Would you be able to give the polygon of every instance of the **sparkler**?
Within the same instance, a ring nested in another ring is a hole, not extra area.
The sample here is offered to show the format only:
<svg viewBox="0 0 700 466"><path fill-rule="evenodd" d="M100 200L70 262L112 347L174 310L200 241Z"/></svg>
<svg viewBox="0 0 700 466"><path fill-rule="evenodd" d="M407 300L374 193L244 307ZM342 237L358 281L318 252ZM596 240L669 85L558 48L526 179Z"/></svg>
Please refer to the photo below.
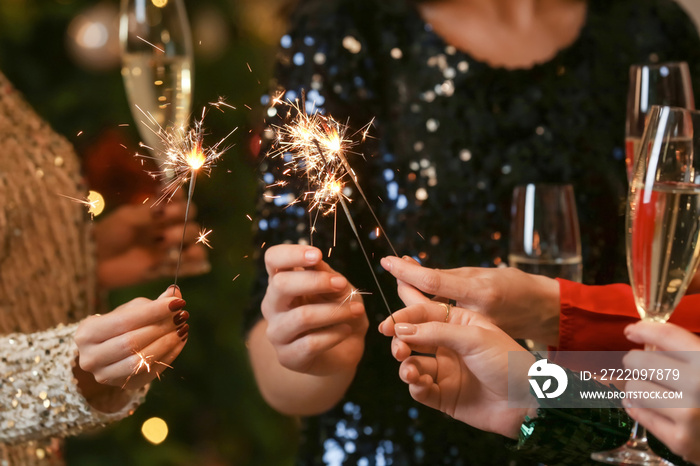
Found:
<svg viewBox="0 0 700 466"><path fill-rule="evenodd" d="M309 185L309 190L303 197L309 200L310 228L310 237L313 245L313 235L318 214L326 215L337 212L337 205L340 204L355 236L388 312L393 321L393 315L385 295L373 268L347 204L349 200L343 191L347 177L351 180L363 199L394 254L397 255L396 250L386 234L357 180L357 176L348 162L345 153L358 143L346 136L349 127L317 112L309 114L303 111L299 103L284 102L295 110L296 117L290 124L276 127L278 131L278 149L270 155L277 156L288 152L292 154L291 168L284 173L301 168L305 174ZM361 129L364 139L372 122ZM280 96L272 100L276 103L281 103ZM312 221L310 213L315 210L316 216Z"/></svg>
<svg viewBox="0 0 700 466"><path fill-rule="evenodd" d="M164 185L161 196L156 200L155 205L165 200L169 200L185 183L189 183L182 237L178 255L174 283L177 284L186 231L187 220L196 182L197 174L201 172L209 175L215 163L230 147L220 147L238 129L235 128L217 143L209 147L204 146L205 132L203 122L208 110L207 106L203 107L201 118L194 121L193 127L178 126L165 129L156 121L154 117L137 106L146 119L144 123L160 140L162 148L152 148L140 142L141 147L149 149L155 156L136 154L142 158L150 158L160 162L160 170L156 172L148 172L151 176L162 181ZM220 100L216 102L210 102L209 106L223 111L221 107L236 108ZM205 236L211 231L200 234L199 241L209 246Z"/></svg>

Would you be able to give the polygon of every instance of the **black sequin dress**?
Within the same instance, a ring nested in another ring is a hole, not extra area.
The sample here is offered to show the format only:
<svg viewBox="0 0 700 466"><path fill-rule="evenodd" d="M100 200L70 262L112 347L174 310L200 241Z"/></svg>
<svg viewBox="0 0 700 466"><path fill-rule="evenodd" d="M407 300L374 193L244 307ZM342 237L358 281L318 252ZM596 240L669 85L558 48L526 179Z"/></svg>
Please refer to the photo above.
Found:
<svg viewBox="0 0 700 466"><path fill-rule="evenodd" d="M495 69L446 44L418 15L414 5L404 0L306 0L292 16L292 30L282 38L275 76L287 99L305 98L307 110L324 112L358 130L374 118L370 137L348 156L361 185L400 255L411 255L429 267L498 266L507 262L510 204L513 186L533 182L566 182L574 185L581 227L584 282L601 284L626 281L623 227L627 184L624 163L625 101L629 64L656 61L687 60L696 79L700 77L700 41L692 22L674 2L661 0L592 0L579 39L547 63L522 70ZM320 219L312 242L326 252L336 241L328 262L360 289L373 294L364 298L370 322L365 353L348 394L334 410L306 421L300 457L301 464L414 465L504 465L517 456L507 450L501 437L477 431L413 401L398 375L398 363L391 357L389 340L377 333L376 326L387 314L356 241L342 213ZM261 187L256 246L309 241L309 219L305 202L286 206L308 188L301 176L283 175L284 157L261 159ZM394 310L403 307L395 294L395 281L380 270L378 258L392 253L357 193L349 188L350 208ZM284 107L268 108L268 124L283 124ZM265 268L260 266L256 292L262 298L266 284ZM264 132L264 149L269 148L275 133L270 127ZM249 312L249 326L260 317L259 305ZM271 187L283 179L285 188Z"/></svg>

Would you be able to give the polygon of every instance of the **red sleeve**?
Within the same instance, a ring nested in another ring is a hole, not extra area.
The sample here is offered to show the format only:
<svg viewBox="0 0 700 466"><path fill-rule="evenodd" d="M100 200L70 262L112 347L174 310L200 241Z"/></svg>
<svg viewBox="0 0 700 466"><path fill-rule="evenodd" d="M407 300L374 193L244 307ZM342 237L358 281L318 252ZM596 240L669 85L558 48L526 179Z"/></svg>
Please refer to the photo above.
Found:
<svg viewBox="0 0 700 466"><path fill-rule="evenodd" d="M624 339L623 330L625 326L639 320L630 285L617 284L600 286L590 286L557 278L560 286L560 320L559 345L549 349L563 351L624 351L640 347ZM700 335L700 294L684 296L669 321Z"/></svg>

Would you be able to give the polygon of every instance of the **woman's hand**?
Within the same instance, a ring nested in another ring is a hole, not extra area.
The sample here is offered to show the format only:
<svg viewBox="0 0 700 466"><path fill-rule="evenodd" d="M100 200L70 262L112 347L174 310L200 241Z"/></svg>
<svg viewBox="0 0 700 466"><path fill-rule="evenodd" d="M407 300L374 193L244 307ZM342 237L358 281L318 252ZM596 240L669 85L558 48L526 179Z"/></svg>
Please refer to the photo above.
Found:
<svg viewBox="0 0 700 466"><path fill-rule="evenodd" d="M280 364L290 370L307 374L323 376L341 372L354 371L364 351L364 338L369 324L361 297L346 278L336 272L322 260L321 250L309 246L284 244L271 247L265 254L265 264L270 280L261 307L263 315L267 322L266 336L274 347Z"/></svg>
<svg viewBox="0 0 700 466"><path fill-rule="evenodd" d="M660 353L648 351L631 351L622 359L625 369L661 369L665 375L667 369L678 369L679 379L674 381L672 377L644 381L640 380L628 381L624 391L643 391L662 392L683 391L683 400L665 399L639 399L627 398L622 401L628 414L644 426L675 453L693 463L700 464L700 385L700 338L684 329L673 324L665 323L640 322L627 326L624 334L629 340L640 344L655 345L657 351L671 351L675 353Z"/></svg>
<svg viewBox="0 0 700 466"><path fill-rule="evenodd" d="M150 382L171 364L184 348L188 335L189 326L186 322L190 314L182 308L186 305L177 288L171 286L155 301L144 298L136 298L107 314L90 316L80 323L74 337L78 350L78 363L74 369L81 391L88 401L97 405L109 405L118 389L138 389ZM106 410L113 409L100 407Z"/></svg>
<svg viewBox="0 0 700 466"><path fill-rule="evenodd" d="M123 205L103 219L95 223L95 237L97 245L98 273L99 284L104 288L111 289L142 283L165 276L174 276L184 226L185 202L177 197L170 202L151 207L144 205ZM188 219L179 276L197 275L208 272L210 268L205 247L196 242L200 226L195 222ZM196 207L192 205L187 219L195 218Z"/></svg>
<svg viewBox="0 0 700 466"><path fill-rule="evenodd" d="M511 393L511 401L517 401L521 408L509 408L508 377L508 351L525 351L521 346L500 329L478 313L452 306L448 315L447 305L428 300L419 291L404 286L403 299L409 306L393 314L396 324L389 317L379 326L380 331L387 336L392 336L392 353L396 359L402 362L399 371L400 378L409 385L411 396L417 401L477 428L517 439L520 426L527 414L535 417L537 404L530 394L527 379L527 365L519 376L523 382L516 385L522 387L523 391L517 394Z"/></svg>
<svg viewBox="0 0 700 466"><path fill-rule="evenodd" d="M560 305L559 296L559 285L557 281L543 276L528 274L514 268L475 268L469 267L445 270L424 268L410 258L385 257L381 261L382 266L398 280L400 297L408 285L438 298L454 300L458 306L484 315L513 338L527 338L555 346L558 342Z"/></svg>

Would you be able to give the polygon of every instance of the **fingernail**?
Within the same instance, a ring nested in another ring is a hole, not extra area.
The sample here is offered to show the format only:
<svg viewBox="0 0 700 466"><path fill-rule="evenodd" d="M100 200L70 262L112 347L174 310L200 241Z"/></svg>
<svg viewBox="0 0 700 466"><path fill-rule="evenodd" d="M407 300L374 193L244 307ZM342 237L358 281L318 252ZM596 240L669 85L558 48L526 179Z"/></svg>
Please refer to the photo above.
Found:
<svg viewBox="0 0 700 466"><path fill-rule="evenodd" d="M412 335L416 334L417 329L416 325L407 323L399 323L394 326L395 333L398 335Z"/></svg>
<svg viewBox="0 0 700 466"><path fill-rule="evenodd" d="M188 334L189 328L189 324L185 324L177 328L177 335L182 338L183 337L184 337Z"/></svg>
<svg viewBox="0 0 700 466"><path fill-rule="evenodd" d="M171 285L167 288L171 289L169 288L174 288L178 290L180 290L179 286L174 284Z"/></svg>
<svg viewBox="0 0 700 466"><path fill-rule="evenodd" d="M178 326L183 323L186 322L189 317L189 313L188 312L183 310L184 311L181 311L173 317L173 321L176 326Z"/></svg>
<svg viewBox="0 0 700 466"><path fill-rule="evenodd" d="M381 267L382 266L385 270L390 271L391 271L392 267L392 263L390 259L386 257L385 257L380 260Z"/></svg>
<svg viewBox="0 0 700 466"><path fill-rule="evenodd" d="M186 300L179 298L176 299L171 301L168 305L169 309L174 312L183 309L186 304Z"/></svg>
<svg viewBox="0 0 700 466"><path fill-rule="evenodd" d="M319 257L320 251L319 251L315 249L310 249L305 252L305 259L308 261L315 261L319 259Z"/></svg>
<svg viewBox="0 0 700 466"><path fill-rule="evenodd" d="M383 328L384 322L381 322L378 327L378 331L381 333L383 333L382 328Z"/></svg>
<svg viewBox="0 0 700 466"><path fill-rule="evenodd" d="M340 276L335 276L330 279L331 286L334 288L339 289L340 289L346 286L347 282L347 281L344 277Z"/></svg>
<svg viewBox="0 0 700 466"><path fill-rule="evenodd" d="M623 399L622 402L623 407L628 408L628 409L632 407L632 402L628 399Z"/></svg>
<svg viewBox="0 0 700 466"><path fill-rule="evenodd" d="M410 256L404 255L403 257L402 255L402 259L409 262L413 262L413 260Z"/></svg>

